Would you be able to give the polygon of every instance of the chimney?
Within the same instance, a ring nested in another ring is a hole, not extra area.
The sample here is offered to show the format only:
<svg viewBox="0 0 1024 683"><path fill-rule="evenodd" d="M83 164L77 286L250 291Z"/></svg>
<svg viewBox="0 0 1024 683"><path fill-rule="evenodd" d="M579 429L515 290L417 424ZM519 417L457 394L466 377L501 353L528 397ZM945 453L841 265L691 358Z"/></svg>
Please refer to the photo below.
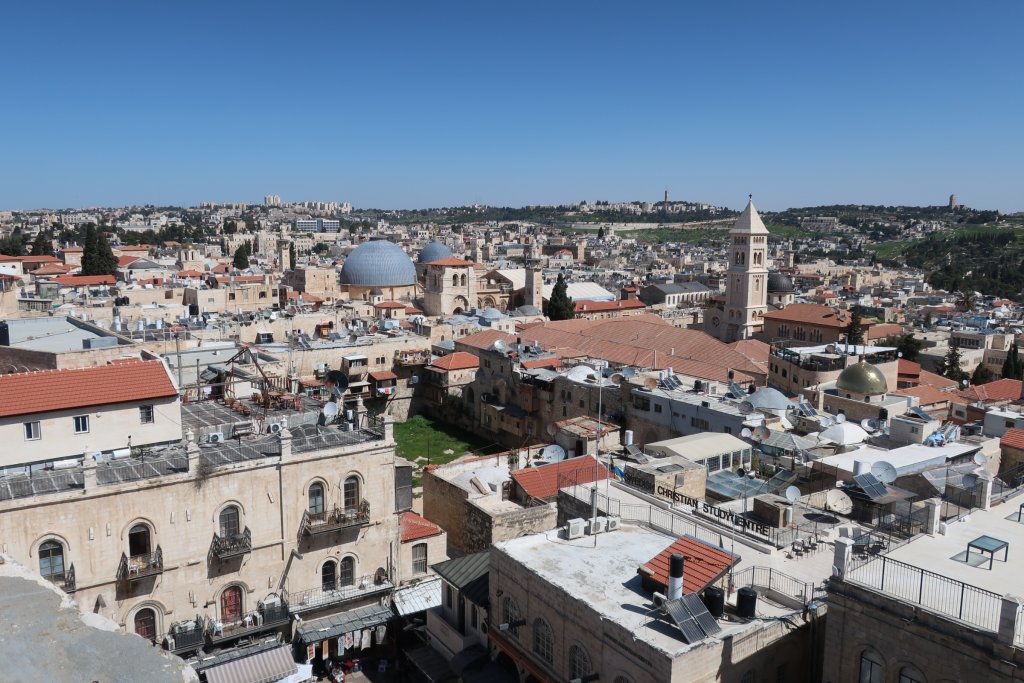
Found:
<svg viewBox="0 0 1024 683"><path fill-rule="evenodd" d="M683 555L677 553L670 556L670 569L666 597L669 600L674 600L682 597L683 593L684 559Z"/></svg>

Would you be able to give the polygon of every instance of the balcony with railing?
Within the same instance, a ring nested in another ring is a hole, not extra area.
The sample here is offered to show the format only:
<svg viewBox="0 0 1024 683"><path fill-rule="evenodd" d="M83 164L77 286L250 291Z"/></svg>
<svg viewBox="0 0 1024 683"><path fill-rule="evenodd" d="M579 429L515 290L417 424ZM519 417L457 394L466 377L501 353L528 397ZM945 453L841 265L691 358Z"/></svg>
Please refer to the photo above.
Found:
<svg viewBox="0 0 1024 683"><path fill-rule="evenodd" d="M289 622L291 618L288 600L276 600L272 602L261 603L257 609L236 620L228 622L215 621L209 624L209 638L212 646L226 641L244 637L279 628Z"/></svg>
<svg viewBox="0 0 1024 683"><path fill-rule="evenodd" d="M354 600L374 596L392 591L394 586L382 571L375 575L369 575L353 579L349 585L338 585L334 588L326 587L313 588L300 591L288 593L288 603L291 610L295 614L341 604Z"/></svg>
<svg viewBox="0 0 1024 683"><path fill-rule="evenodd" d="M183 653L201 648L206 643L206 632L209 627L206 621L201 616L196 619L174 625L163 639L163 644L166 650L173 653Z"/></svg>
<svg viewBox="0 0 1024 683"><path fill-rule="evenodd" d="M67 571L61 574L57 574L47 577L50 581L67 593L72 593L76 591L75 566L71 564Z"/></svg>
<svg viewBox="0 0 1024 683"><path fill-rule="evenodd" d="M125 582L136 581L147 577L159 575L163 573L164 566L161 547L157 546L154 552L131 556L123 553L119 566L117 576L118 581Z"/></svg>
<svg viewBox="0 0 1024 683"><path fill-rule="evenodd" d="M252 549L251 531L247 526L242 533L238 534L223 536L215 533L213 539L210 550L210 556L218 559L222 561L235 557L244 555L250 553Z"/></svg>
<svg viewBox="0 0 1024 683"><path fill-rule="evenodd" d="M369 501L363 500L358 506L345 508L337 507L315 513L306 510L303 515L300 532L304 535L313 535L333 532L346 528L363 526L369 523L370 515Z"/></svg>

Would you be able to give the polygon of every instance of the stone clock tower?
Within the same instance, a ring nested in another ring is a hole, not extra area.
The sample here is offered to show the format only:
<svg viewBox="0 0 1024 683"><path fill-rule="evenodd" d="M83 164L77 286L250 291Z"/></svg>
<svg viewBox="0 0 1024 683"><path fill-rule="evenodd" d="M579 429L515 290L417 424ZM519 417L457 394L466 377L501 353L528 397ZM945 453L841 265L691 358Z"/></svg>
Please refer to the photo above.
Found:
<svg viewBox="0 0 1024 683"><path fill-rule="evenodd" d="M727 343L750 338L763 330L763 317L767 310L768 248L768 238L769 232L757 212L751 199L743 212L738 218L730 231L731 244L729 252L729 265L725 281L726 294L724 307L708 309L705 313L705 331Z"/></svg>

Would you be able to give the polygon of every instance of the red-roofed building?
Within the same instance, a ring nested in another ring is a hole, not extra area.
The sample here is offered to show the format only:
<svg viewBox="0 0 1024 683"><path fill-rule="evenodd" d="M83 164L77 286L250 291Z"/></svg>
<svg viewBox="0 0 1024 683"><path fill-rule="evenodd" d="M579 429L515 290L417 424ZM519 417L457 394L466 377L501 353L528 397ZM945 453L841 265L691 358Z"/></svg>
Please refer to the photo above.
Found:
<svg viewBox="0 0 1024 683"><path fill-rule="evenodd" d="M999 473L1001 474L1018 467L1024 464L1024 429L1016 428L1011 428L1004 433L1000 440L1001 459L999 467Z"/></svg>
<svg viewBox="0 0 1024 683"><path fill-rule="evenodd" d="M674 554L681 554L684 559L683 594L697 593L720 579L731 567L739 562L741 558L720 548L715 547L690 537L681 537L659 554L637 569L642 578L645 589L664 593L667 587L669 575L669 558Z"/></svg>
<svg viewBox="0 0 1024 683"><path fill-rule="evenodd" d="M1010 402L1019 400L1022 396L1022 388L1024 388L1024 381L1004 378L980 385L973 385L964 390L958 392L960 396L972 402L982 402L988 405L1003 405Z"/></svg>
<svg viewBox="0 0 1024 683"><path fill-rule="evenodd" d="M851 318L849 311L836 311L830 306L806 303L796 303L779 310L766 312L764 318L765 324L762 338L767 340L786 339L793 339L814 344L827 344L842 341ZM871 329L873 325L870 321L864 320L867 338L871 339Z"/></svg>
<svg viewBox="0 0 1024 683"><path fill-rule="evenodd" d="M90 276L84 275L66 275L64 276L55 276L49 279L62 287L72 288L85 287L95 287L105 285L111 286L116 283L115 278L110 275L94 275Z"/></svg>
<svg viewBox="0 0 1024 683"><path fill-rule="evenodd" d="M478 357L469 353L457 351L432 361L426 368L420 379L422 385L419 390L430 413L441 416L448 415L443 411L452 411L452 417L474 415L478 408L475 404L476 398L470 386L475 379L480 362Z"/></svg>
<svg viewBox="0 0 1024 683"><path fill-rule="evenodd" d="M511 473L514 487L509 497L525 505L537 502L551 502L557 495L560 488L572 484L584 484L611 478L607 469L590 456L583 456L541 466L517 470Z"/></svg>
<svg viewBox="0 0 1024 683"><path fill-rule="evenodd" d="M181 441L181 418L178 392L164 363L159 361L135 361L80 369L56 370L0 375L0 438L19 447L0 454L0 466L57 460L81 455L86 451L110 451L127 447Z"/></svg>
<svg viewBox="0 0 1024 683"><path fill-rule="evenodd" d="M595 320L626 317L647 311L646 304L637 299L622 299L610 301L590 301L582 300L574 302L574 309L577 317Z"/></svg>

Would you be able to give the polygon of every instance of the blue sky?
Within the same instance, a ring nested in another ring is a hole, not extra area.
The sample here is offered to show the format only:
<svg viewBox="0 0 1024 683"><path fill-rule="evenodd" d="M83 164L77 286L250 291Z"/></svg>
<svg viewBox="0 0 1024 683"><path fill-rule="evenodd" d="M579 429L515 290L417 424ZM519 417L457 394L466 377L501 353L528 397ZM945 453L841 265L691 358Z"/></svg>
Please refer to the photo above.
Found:
<svg viewBox="0 0 1024 683"><path fill-rule="evenodd" d="M255 201L272 192L287 200L347 200L359 207L399 208L479 203L512 206L594 200L657 200L667 188L671 197L741 207L749 192L763 209L834 203L940 204L953 192L968 206L1024 211L1024 89L1022 85L1024 4L1017 0L977 3L905 0L898 2L549 2L347 2L7 3L0 12L0 208Z"/></svg>

